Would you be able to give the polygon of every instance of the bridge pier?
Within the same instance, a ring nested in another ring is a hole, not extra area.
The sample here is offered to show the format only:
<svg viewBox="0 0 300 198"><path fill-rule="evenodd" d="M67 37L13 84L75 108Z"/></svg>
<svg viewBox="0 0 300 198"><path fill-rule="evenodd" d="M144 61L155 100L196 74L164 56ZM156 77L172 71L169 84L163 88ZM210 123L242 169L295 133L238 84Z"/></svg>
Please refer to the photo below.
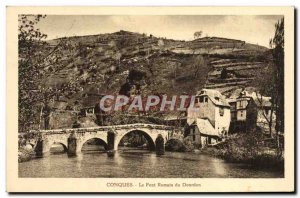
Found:
<svg viewBox="0 0 300 198"><path fill-rule="evenodd" d="M80 149L78 146L78 140L76 136L75 137L75 133L72 133L68 139L68 148L67 150L68 156L73 157L71 156L76 156L82 151L78 150Z"/></svg>
<svg viewBox="0 0 300 198"><path fill-rule="evenodd" d="M50 153L50 149L48 143L49 142L45 139L39 139L38 141L37 139L35 150L34 150L36 154L37 157L44 157L49 155Z"/></svg>
<svg viewBox="0 0 300 198"><path fill-rule="evenodd" d="M113 131L109 131L107 134L107 154L109 157L113 157L114 156L118 146L116 142L117 141L115 133Z"/></svg>
<svg viewBox="0 0 300 198"><path fill-rule="evenodd" d="M155 150L157 155L164 155L165 153L165 142L163 137L161 137L163 136L159 134L155 141Z"/></svg>

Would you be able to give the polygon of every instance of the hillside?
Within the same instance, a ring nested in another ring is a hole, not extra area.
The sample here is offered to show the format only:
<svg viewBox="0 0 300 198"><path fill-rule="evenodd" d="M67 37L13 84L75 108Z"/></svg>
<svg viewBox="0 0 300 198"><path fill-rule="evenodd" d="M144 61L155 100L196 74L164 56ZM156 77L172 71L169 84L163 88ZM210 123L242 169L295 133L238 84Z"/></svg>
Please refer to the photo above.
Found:
<svg viewBox="0 0 300 198"><path fill-rule="evenodd" d="M229 95L234 89L249 85L256 78L256 74L268 64L268 58L269 52L267 48L261 46L245 43L244 41L214 37L206 37L190 41L181 41L164 38L158 38L154 36L124 31L120 31L115 33L86 36L80 36L56 39L48 41L49 47L44 51L49 52L62 43L64 47L59 47L54 57L44 64L43 71L43 77L41 81L41 86L52 89L57 91L59 100L64 100L69 106L85 106L89 104L84 104L84 95L92 93L105 94L114 94L118 93L127 94L131 93L136 94L166 93L167 94L179 94L183 93L194 94L203 87L217 89L223 93Z"/></svg>

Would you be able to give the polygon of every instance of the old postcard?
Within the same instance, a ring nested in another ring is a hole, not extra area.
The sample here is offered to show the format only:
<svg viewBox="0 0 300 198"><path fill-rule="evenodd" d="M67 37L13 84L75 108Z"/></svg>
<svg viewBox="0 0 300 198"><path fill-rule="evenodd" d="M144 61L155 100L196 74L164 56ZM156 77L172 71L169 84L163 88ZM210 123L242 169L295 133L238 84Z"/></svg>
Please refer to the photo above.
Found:
<svg viewBox="0 0 300 198"><path fill-rule="evenodd" d="M7 7L7 192L225 192L294 192L294 186L294 7Z"/></svg>

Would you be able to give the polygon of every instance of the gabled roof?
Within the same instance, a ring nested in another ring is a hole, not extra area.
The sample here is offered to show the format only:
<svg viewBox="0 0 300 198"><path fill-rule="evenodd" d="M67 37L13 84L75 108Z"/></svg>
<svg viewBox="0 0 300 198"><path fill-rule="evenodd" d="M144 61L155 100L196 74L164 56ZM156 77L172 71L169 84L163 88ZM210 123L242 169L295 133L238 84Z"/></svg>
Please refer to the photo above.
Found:
<svg viewBox="0 0 300 198"><path fill-rule="evenodd" d="M236 89L233 93L228 100L228 102L235 102L241 99L242 98L252 98L255 103L258 107L269 107L272 105L271 101L271 97L262 96L262 95L257 92L255 88L251 87L247 87L244 89Z"/></svg>
<svg viewBox="0 0 300 198"><path fill-rule="evenodd" d="M247 98L251 99L250 98L254 100L255 104L259 107L270 107L272 105L271 101L271 97L262 96L262 95L256 92L249 93L251 92L248 91L242 91L240 96L237 99L237 100L241 98Z"/></svg>
<svg viewBox="0 0 300 198"><path fill-rule="evenodd" d="M96 107L94 106L100 102L100 96L98 95L89 95L85 98L83 98L82 103L82 104L84 108L91 107Z"/></svg>
<svg viewBox="0 0 300 198"><path fill-rule="evenodd" d="M215 133L217 132L216 131L212 125L209 121L210 120L204 119L197 118L197 119L196 123L198 128L200 132L201 133L206 135L217 136L219 135Z"/></svg>
<svg viewBox="0 0 300 198"><path fill-rule="evenodd" d="M197 96L208 96L213 103L218 106L229 107L230 107L230 106L227 100L219 91L211 89L202 89L202 90L197 92Z"/></svg>

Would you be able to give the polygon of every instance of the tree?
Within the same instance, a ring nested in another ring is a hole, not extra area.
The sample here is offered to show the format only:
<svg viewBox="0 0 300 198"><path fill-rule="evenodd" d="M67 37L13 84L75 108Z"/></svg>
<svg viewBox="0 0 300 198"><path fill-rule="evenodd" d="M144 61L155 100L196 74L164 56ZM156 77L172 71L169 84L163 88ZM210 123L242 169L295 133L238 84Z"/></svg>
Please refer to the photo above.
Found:
<svg viewBox="0 0 300 198"><path fill-rule="evenodd" d="M275 66L274 71L275 69L275 76L274 74L275 82L277 83L274 84L275 88L276 96L275 104L276 110L276 125L275 125L278 153L281 156L282 152L281 146L279 140L279 135L284 132L284 18L280 19L275 25L275 33L274 37L270 40L270 46L273 50L272 51L273 59Z"/></svg>
<svg viewBox="0 0 300 198"><path fill-rule="evenodd" d="M275 32L274 36L270 41L270 46L272 49L273 60L275 65L275 69L274 67L275 72L274 76L276 83L275 85L277 98L276 103L276 130L277 134L280 132L284 132L284 18L280 19L275 25Z"/></svg>
<svg viewBox="0 0 300 198"><path fill-rule="evenodd" d="M39 75L40 73L38 64L42 57L40 49L46 44L42 39L46 38L47 36L34 27L41 19L46 17L43 15L38 15L32 16L24 15L20 15L18 19L19 23L18 32L18 40L19 62L19 100L18 104L19 110L19 130L25 130L35 121L32 115L36 115L36 109L32 106L36 93L38 92L36 88L35 80Z"/></svg>
<svg viewBox="0 0 300 198"><path fill-rule="evenodd" d="M228 78L228 72L226 68L224 68L223 70L222 68L221 75L221 79L225 79Z"/></svg>
<svg viewBox="0 0 300 198"><path fill-rule="evenodd" d="M18 20L18 49L19 53L18 62L19 69L18 73L19 77L18 94L19 123L18 121L19 131L26 131L34 126L37 130L40 126L42 111L51 98L58 94L59 90L48 88L43 80L44 79L64 68L65 64L62 60L65 51L71 51L73 46L64 39L58 39L58 43L52 46L46 41L47 35L41 32L36 26L40 21L46 17L46 15L19 15ZM47 74L44 70L48 67L52 67L51 72Z"/></svg>
<svg viewBox="0 0 300 198"><path fill-rule="evenodd" d="M275 32L274 37L270 39L271 57L269 57L271 63L259 74L258 74L256 79L254 83L258 89L258 90L261 95L260 98L258 95L258 100L262 102L262 95L271 96L272 100L271 111L271 115L268 120L271 135L272 131L272 127L274 122L271 116L275 113L276 117L275 123L276 137L278 144L279 149L279 133L284 133L284 18L280 19L275 25Z"/></svg>
<svg viewBox="0 0 300 198"><path fill-rule="evenodd" d="M276 84L275 64L272 60L272 57L269 57L270 61L268 65L262 70L257 70L256 73L256 77L254 81L252 83L253 86L257 88L256 95L258 108L260 109L261 114L264 118L267 124L268 124L269 132L269 136L272 137L273 131L274 133L273 128L275 120L274 121L273 116L276 110L277 97ZM265 99L264 96L268 96L272 98L271 99L270 114L267 114L264 110Z"/></svg>
<svg viewBox="0 0 300 198"><path fill-rule="evenodd" d="M201 31L196 31L194 34L194 39L200 38L201 37L203 32Z"/></svg>

